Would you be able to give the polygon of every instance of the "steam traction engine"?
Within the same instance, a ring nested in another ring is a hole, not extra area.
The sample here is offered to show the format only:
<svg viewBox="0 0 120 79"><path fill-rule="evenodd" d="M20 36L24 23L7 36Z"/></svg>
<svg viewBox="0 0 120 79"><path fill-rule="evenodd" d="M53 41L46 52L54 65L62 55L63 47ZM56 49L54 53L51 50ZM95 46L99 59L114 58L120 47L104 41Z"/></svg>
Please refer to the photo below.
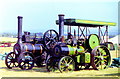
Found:
<svg viewBox="0 0 120 79"><path fill-rule="evenodd" d="M11 52L6 56L5 63L8 68L12 69L14 67L18 67L18 65L21 69L25 70L32 69L34 67L34 63L37 63L35 64L39 67L43 66L43 63L45 59L44 52L45 52L45 48L43 46L43 40L39 39L40 38L35 37L31 39L30 37L30 33L29 32L25 32L25 33L22 37L22 17L20 16L18 16L18 40L16 44L14 45L13 52Z"/></svg>
<svg viewBox="0 0 120 79"><path fill-rule="evenodd" d="M116 23L104 22L100 22L84 20L72 19L64 19L64 15L59 15L59 20L55 21L57 22L55 23L59 25L59 37L60 41L56 44L55 43L52 49L51 47L50 56L50 57L47 62L47 66L46 66L48 71L54 71L59 70L61 72L67 71L71 71L80 69L84 67L85 68L89 68L91 65L95 70L103 69L107 68L110 64L111 58L110 53L107 47L102 44L101 46L101 41L98 35L94 34L90 34L88 37L87 30L88 32L87 28L90 27L101 27L105 26L107 27L109 25L114 26L115 24ZM78 26L78 33L77 35L79 36L76 36L76 30L74 30L74 36L72 36L71 30L71 26ZM67 29L68 34L66 39L65 40L64 31L64 25L68 25L68 31ZM46 44L49 49L52 42L50 43L51 42L46 40L48 39L45 38ZM86 28L86 36L83 31L85 30ZM80 27L80 26L85 28L82 30ZM80 36L80 32L79 30L81 30L81 34ZM80 37L83 35L84 38ZM44 35L45 36L47 33Z"/></svg>
<svg viewBox="0 0 120 79"><path fill-rule="evenodd" d="M23 37L22 36L22 17L20 16L18 16L18 40L14 47L13 52L10 52L6 57L5 62L7 67L11 69L11 68L19 66L21 69L26 70L31 69L34 67L34 63L36 63L37 66L43 66L43 61L46 61L46 67L48 71L54 71L59 70L60 72L77 70L83 68L89 68L91 65L95 70L103 69L107 68L110 64L111 58L110 53L108 49L104 44L104 42L100 42L104 40L102 40L100 34L101 33L100 31L97 36L97 34L89 34L89 36L88 37L88 32L89 32L88 28L94 27L95 28L99 27L99 30L101 31L100 28L106 26L106 30L104 36L106 33L106 39L108 35L107 31L108 25L111 26L115 26L115 23L107 22L92 21L88 20L71 19L64 19L64 15L59 15L59 20L55 21L57 22L55 23L59 25L59 34L54 30L51 29L51 30L46 31L41 39L36 37L36 35L32 40L30 37L30 33L28 32L27 31ZM76 30L74 30L74 35L72 35L71 26L75 27L76 25L78 28L78 32L76 35ZM64 25L67 25L67 36L65 39L64 30ZM47 54L46 59L45 56L45 51ZM84 34L84 31L86 31L86 34ZM83 29L81 28L82 26L83 28Z"/></svg>

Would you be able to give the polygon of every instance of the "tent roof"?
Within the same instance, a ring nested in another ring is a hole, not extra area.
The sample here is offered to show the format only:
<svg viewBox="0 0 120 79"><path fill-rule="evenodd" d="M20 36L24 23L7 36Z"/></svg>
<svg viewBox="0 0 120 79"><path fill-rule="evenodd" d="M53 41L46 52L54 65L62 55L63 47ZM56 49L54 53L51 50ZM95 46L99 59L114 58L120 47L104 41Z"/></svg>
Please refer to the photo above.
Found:
<svg viewBox="0 0 120 79"><path fill-rule="evenodd" d="M100 21L89 20L75 19L71 18L69 19L64 19L64 25L78 26L91 27L105 26L116 26L116 23L112 22L108 22ZM60 21L56 20L56 24L59 24L59 22Z"/></svg>

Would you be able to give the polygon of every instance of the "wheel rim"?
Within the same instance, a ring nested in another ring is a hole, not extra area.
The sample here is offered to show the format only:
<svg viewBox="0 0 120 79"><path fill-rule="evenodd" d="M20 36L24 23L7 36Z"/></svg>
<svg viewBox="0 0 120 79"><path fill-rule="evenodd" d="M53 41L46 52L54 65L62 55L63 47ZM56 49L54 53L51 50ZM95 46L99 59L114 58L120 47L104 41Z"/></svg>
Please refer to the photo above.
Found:
<svg viewBox="0 0 120 79"><path fill-rule="evenodd" d="M99 46L95 48L92 52L92 64L93 68L98 70L102 70L106 68L110 65L111 58L109 50L104 46Z"/></svg>
<svg viewBox="0 0 120 79"><path fill-rule="evenodd" d="M22 58L18 61L20 63L18 63L20 68L23 70L28 70L33 68L34 66L34 60L32 56L28 53L27 54L23 54L24 57Z"/></svg>
<svg viewBox="0 0 120 79"><path fill-rule="evenodd" d="M69 72L67 71L73 71L75 68L75 64L74 60L70 57L68 56L64 56L66 57L62 57L59 62L59 68L60 72L65 72L63 71L67 72L65 71Z"/></svg>
<svg viewBox="0 0 120 79"><path fill-rule="evenodd" d="M47 70L47 71L52 72L54 72L58 70L58 59L51 57L50 57L47 62L47 68L46 66Z"/></svg>
<svg viewBox="0 0 120 79"><path fill-rule="evenodd" d="M16 58L16 54L15 54L12 52L11 52L6 56L5 61L5 63L8 68L11 69L14 67L18 67L17 59Z"/></svg>
<svg viewBox="0 0 120 79"><path fill-rule="evenodd" d="M104 43L106 47L110 50L114 50L115 48L112 42L106 42Z"/></svg>
<svg viewBox="0 0 120 79"><path fill-rule="evenodd" d="M53 48L59 40L59 38L58 33L54 30L50 30L46 31L43 37L44 43L44 44L47 50L48 49Z"/></svg>

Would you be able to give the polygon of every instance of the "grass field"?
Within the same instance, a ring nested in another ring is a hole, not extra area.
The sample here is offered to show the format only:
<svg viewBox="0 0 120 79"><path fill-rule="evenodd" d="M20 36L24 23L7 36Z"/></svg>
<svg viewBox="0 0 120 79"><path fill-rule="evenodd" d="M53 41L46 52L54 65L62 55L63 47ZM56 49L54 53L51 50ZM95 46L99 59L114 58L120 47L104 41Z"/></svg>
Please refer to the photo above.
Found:
<svg viewBox="0 0 120 79"><path fill-rule="evenodd" d="M64 73L56 72L47 72L46 68L44 67L39 67L41 68L35 67L31 70L22 70L19 68L8 69L5 65L5 62L2 60L0 60L0 77L116 77L120 76L120 73L117 71L120 69L116 68L110 68L103 70L97 71L99 70L93 70L92 68L88 70L84 70L69 72ZM8 52L12 51L12 47L7 47L3 48L0 48L0 53ZM112 58L116 58L116 51L111 51L111 54Z"/></svg>
<svg viewBox="0 0 120 79"><path fill-rule="evenodd" d="M16 42L17 40L17 38L4 37L0 37L0 42Z"/></svg>

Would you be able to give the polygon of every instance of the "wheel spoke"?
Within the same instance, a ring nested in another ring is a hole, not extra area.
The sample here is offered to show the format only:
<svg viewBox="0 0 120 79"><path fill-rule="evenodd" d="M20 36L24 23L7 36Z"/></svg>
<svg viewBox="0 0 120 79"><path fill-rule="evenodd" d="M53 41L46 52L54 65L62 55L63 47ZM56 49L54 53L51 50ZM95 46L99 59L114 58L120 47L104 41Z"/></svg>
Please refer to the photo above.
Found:
<svg viewBox="0 0 120 79"><path fill-rule="evenodd" d="M56 34L53 38L54 39L58 38L57 37Z"/></svg>
<svg viewBox="0 0 120 79"><path fill-rule="evenodd" d="M65 62L66 65L67 63L66 59L62 60Z"/></svg>
<svg viewBox="0 0 120 79"><path fill-rule="evenodd" d="M101 56L93 56L97 58L101 58Z"/></svg>
<svg viewBox="0 0 120 79"><path fill-rule="evenodd" d="M50 41L45 44L48 45L52 42Z"/></svg>
<svg viewBox="0 0 120 79"><path fill-rule="evenodd" d="M70 63L74 60L70 60L68 64L72 64Z"/></svg>
<svg viewBox="0 0 120 79"><path fill-rule="evenodd" d="M52 38L52 31L50 29L50 38Z"/></svg>
<svg viewBox="0 0 120 79"><path fill-rule="evenodd" d="M109 55L105 55L105 56L102 57L105 58L109 57Z"/></svg>
<svg viewBox="0 0 120 79"><path fill-rule="evenodd" d="M96 64L96 65L100 64L101 61L99 60Z"/></svg>

